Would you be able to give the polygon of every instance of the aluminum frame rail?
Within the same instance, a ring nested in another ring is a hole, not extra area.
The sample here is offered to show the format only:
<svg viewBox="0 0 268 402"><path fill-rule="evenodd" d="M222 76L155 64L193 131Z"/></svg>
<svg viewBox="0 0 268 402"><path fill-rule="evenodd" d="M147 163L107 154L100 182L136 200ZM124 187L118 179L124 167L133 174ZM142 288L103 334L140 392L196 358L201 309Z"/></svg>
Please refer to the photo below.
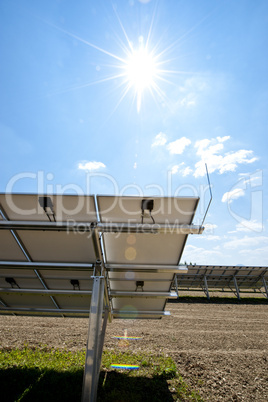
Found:
<svg viewBox="0 0 268 402"><path fill-rule="evenodd" d="M105 264L105 267L107 271L114 272L126 272L130 271L139 272L143 272L147 273L152 272L163 273L167 272L176 273L187 273L188 271L187 265L158 265L130 264Z"/></svg>
<svg viewBox="0 0 268 402"><path fill-rule="evenodd" d="M29 261L31 262L10 261L0 261L0 270L3 269L7 268L14 269L12 268L28 269L32 269L39 268L37 269L55 270L53 269L62 270L73 270L71 271L80 270L85 270L85 271L94 269L93 268L93 264L77 263L70 263L48 262L37 262Z"/></svg>
<svg viewBox="0 0 268 402"><path fill-rule="evenodd" d="M131 311L123 310L112 310L112 313L115 318L128 319L140 319L157 318L161 318L165 316L170 316L170 312L168 311L153 311L155 312L149 311L135 311L129 310Z"/></svg>
<svg viewBox="0 0 268 402"><path fill-rule="evenodd" d="M68 222L56 222L34 221L4 221L0 221L0 230L39 230L62 231L67 231L90 232L94 233L94 229L104 233L174 233L187 235L188 234L201 234L204 230L203 226L191 224L154 224L144 224L110 223Z"/></svg>

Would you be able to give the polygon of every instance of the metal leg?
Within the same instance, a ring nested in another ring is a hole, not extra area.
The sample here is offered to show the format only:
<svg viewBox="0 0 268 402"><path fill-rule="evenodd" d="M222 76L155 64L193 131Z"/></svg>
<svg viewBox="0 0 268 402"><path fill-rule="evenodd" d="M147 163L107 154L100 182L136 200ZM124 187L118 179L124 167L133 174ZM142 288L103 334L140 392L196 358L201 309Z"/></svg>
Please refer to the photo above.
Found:
<svg viewBox="0 0 268 402"><path fill-rule="evenodd" d="M265 279L263 275L262 277L262 280L266 295L267 299L268 297L268 287Z"/></svg>
<svg viewBox="0 0 268 402"><path fill-rule="evenodd" d="M177 275L175 273L175 289L177 294L177 298L179 298L178 285Z"/></svg>
<svg viewBox="0 0 268 402"><path fill-rule="evenodd" d="M104 316L101 333L100 337L99 348L99 354L98 369L98 373L100 373L101 360L102 356L104 343L106 330L108 317L109 315L109 310L107 307L105 310Z"/></svg>
<svg viewBox="0 0 268 402"><path fill-rule="evenodd" d="M101 327L103 307L104 291L104 278L99 276L95 276L94 279L91 303L90 309L89 324L85 367L83 383L82 398L82 402L95 402L97 397L97 391L102 348L100 344ZM104 341L104 334L101 335Z"/></svg>
<svg viewBox="0 0 268 402"><path fill-rule="evenodd" d="M206 295L208 300L210 300L209 289L208 291L207 279L205 275L204 277L204 285L203 289Z"/></svg>
<svg viewBox="0 0 268 402"><path fill-rule="evenodd" d="M240 295L238 286L237 281L235 276L234 275L233 279L236 291L236 295L238 299L239 301L240 299Z"/></svg>

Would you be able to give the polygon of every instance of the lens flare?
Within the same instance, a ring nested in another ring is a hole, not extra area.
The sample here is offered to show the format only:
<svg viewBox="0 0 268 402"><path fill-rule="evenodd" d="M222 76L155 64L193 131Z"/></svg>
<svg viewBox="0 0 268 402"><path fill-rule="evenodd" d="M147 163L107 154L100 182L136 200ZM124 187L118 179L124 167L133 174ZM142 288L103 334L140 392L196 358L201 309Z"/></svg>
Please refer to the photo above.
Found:
<svg viewBox="0 0 268 402"><path fill-rule="evenodd" d="M138 370L139 368L139 366L137 365L132 365L116 364L111 364L111 368L119 369L132 370Z"/></svg>

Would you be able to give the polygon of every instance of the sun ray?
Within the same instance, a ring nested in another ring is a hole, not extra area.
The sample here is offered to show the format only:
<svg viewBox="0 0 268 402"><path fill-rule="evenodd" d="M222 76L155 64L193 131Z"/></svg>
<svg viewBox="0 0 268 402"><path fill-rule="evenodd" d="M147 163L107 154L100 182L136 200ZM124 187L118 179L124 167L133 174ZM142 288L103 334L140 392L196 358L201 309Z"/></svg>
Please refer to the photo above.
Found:
<svg viewBox="0 0 268 402"><path fill-rule="evenodd" d="M165 58L166 55L171 52L173 48L200 25L206 17L176 40L172 43L165 47L161 46L161 36L153 47L152 36L156 13L156 6L154 9L147 35L138 37L138 44L134 46L117 12L115 6L112 7L122 32L122 38L116 34L118 44L121 49L121 53L116 54L100 47L60 27L48 22L45 22L61 32L98 51L113 59L116 62L103 65L106 67L118 70L118 73L109 76L105 78L66 89L58 93L62 93L83 88L94 85L117 80L121 80L121 84L117 88L123 87L120 98L113 111L115 111L129 92L133 91L133 101L135 100L138 114L140 112L145 92L149 92L155 101L158 98L168 104L169 100L165 93L158 84L161 82L167 84L175 84L167 78L176 75L192 75L195 73L185 71L175 70L168 67L175 58Z"/></svg>
<svg viewBox="0 0 268 402"><path fill-rule="evenodd" d="M128 44L131 51L133 51L133 48L130 40L129 39L124 27L118 14L114 6L113 5L114 12L117 18L121 28L123 32Z"/></svg>
<svg viewBox="0 0 268 402"><path fill-rule="evenodd" d="M78 36L73 34L70 32L59 27L58 26L48 22L45 22L49 25L64 33L73 38L76 39L82 43L83 43L105 54L124 63L125 61L125 60L118 56L106 50L101 48L98 46L83 39Z"/></svg>
<svg viewBox="0 0 268 402"><path fill-rule="evenodd" d="M60 95L66 93L84 88L95 85L103 83L110 81L112 81L118 78L121 78L125 75L121 73L121 74L114 75L109 77L105 78L95 81L83 84L77 86L73 86L62 90L53 92L48 94L47 96L51 96Z"/></svg>
<svg viewBox="0 0 268 402"><path fill-rule="evenodd" d="M156 10L156 5L155 7L151 21L150 27L149 30L147 37L146 44L146 48L148 47L152 32L152 30L155 18Z"/></svg>

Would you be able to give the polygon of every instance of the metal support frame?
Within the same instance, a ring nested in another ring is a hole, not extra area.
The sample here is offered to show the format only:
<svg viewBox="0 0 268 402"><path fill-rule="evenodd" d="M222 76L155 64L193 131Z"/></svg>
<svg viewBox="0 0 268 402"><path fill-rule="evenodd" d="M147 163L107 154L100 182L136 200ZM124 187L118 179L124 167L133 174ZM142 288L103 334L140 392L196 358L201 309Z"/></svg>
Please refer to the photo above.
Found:
<svg viewBox="0 0 268 402"><path fill-rule="evenodd" d="M0 221L0 230L38 230L61 231L67 231L69 232L83 229L84 232L94 232L97 228L100 232L127 233L174 233L187 235L188 234L199 234L203 232L204 226L189 224L149 224L105 223L90 224L87 222L57 222L35 221L4 221Z"/></svg>
<svg viewBox="0 0 268 402"><path fill-rule="evenodd" d="M266 296L268 299L268 287L264 276L262 276L262 280L265 291Z"/></svg>
<svg viewBox="0 0 268 402"><path fill-rule="evenodd" d="M178 279L176 273L175 275L174 282L176 294L177 294L177 298L179 298L178 285ZM187 270L188 272L188 269Z"/></svg>
<svg viewBox="0 0 268 402"><path fill-rule="evenodd" d="M97 397L97 392L101 358L108 314L107 308L105 312L103 324L101 328L103 310L104 288L104 277L100 275L94 277L89 319L89 324L86 357L83 382L82 402L95 402Z"/></svg>
<svg viewBox="0 0 268 402"><path fill-rule="evenodd" d="M73 271L78 270L92 271L93 267L93 264L77 263L71 263L49 262L35 262L29 261L25 262L17 261L0 261L0 270L8 268L13 269L18 269L16 268L23 269L35 269L56 270L54 269L61 270L69 270Z"/></svg>
<svg viewBox="0 0 268 402"><path fill-rule="evenodd" d="M147 297L154 298L165 298L163 299L172 298L177 298L177 294L176 293L171 291L170 292L166 292L140 291L110 291L110 296L115 297L136 297L141 298L139 297L145 298L149 298Z"/></svg>
<svg viewBox="0 0 268 402"><path fill-rule="evenodd" d="M207 279L206 275L204 275L203 280L203 285L201 285L204 292L208 300L210 300L210 296L208 288Z"/></svg>
<svg viewBox="0 0 268 402"><path fill-rule="evenodd" d="M147 318L145 319L153 318L151 319L160 318L166 316L170 316L170 311L153 311L149 310L149 311L145 310L147 311L140 310L142 311L137 311L129 310L131 311L123 310L112 310L112 313L115 318L130 319L138 319Z"/></svg>
<svg viewBox="0 0 268 402"><path fill-rule="evenodd" d="M78 290L74 290L50 289L31 289L11 288L5 288L1 287L0 289L0 293L6 293L26 294L43 295L41 296L49 295L47 296L63 295L68 296L72 295L79 296L90 296L92 293L92 291Z"/></svg>
<svg viewBox="0 0 268 402"><path fill-rule="evenodd" d="M237 297L239 301L240 299L240 294L236 278L234 275L233 280L235 287L236 291L235 294Z"/></svg>
<svg viewBox="0 0 268 402"><path fill-rule="evenodd" d="M187 265L152 265L146 264L148 265L142 264L105 264L105 268L107 271L116 272L126 272L130 271L137 272L143 272L150 273L148 272L166 273L170 272L171 273L187 273L188 271Z"/></svg>

